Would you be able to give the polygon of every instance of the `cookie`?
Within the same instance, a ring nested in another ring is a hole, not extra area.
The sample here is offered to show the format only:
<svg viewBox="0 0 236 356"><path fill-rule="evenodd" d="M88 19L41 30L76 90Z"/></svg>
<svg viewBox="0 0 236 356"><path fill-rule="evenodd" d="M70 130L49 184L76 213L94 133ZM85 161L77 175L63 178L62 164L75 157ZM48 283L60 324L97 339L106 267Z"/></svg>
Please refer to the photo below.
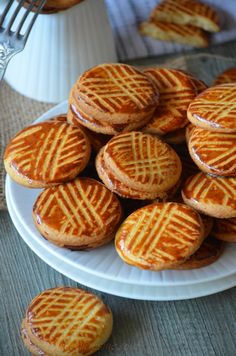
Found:
<svg viewBox="0 0 236 356"><path fill-rule="evenodd" d="M208 5L198 1L190 0L165 0L156 6L150 17L158 21L176 24L179 25L193 25L207 31L212 32L216 32L220 31L219 21L219 17L214 9Z"/></svg>
<svg viewBox="0 0 236 356"><path fill-rule="evenodd" d="M95 248L109 242L113 238L122 216L122 211L120 203L114 194L107 189L102 183L90 178L76 178L74 181L46 189L40 194L35 203L33 209L33 219L36 227L43 236L51 242L59 246L79 250Z"/></svg>
<svg viewBox="0 0 236 356"><path fill-rule="evenodd" d="M198 249L203 240L203 225L199 214L193 209L183 204L173 203L155 203L139 209L130 215L122 224L116 234L115 245L117 252L122 259L127 263L140 268L145 269L158 271L167 269L179 263L183 262Z"/></svg>
<svg viewBox="0 0 236 356"><path fill-rule="evenodd" d="M207 215L218 218L229 218L236 217L236 178L215 177L205 174L201 172L188 178L184 185L182 189L182 195L184 202L200 212Z"/></svg>
<svg viewBox="0 0 236 356"><path fill-rule="evenodd" d="M51 13L52 13L64 10L69 8L83 1L84 0L47 0L41 11L41 13L46 13L44 14ZM22 5L27 8L31 3L31 1L27 0L24 2L26 3ZM41 2L38 0L39 1L35 1L35 5L36 5ZM34 9L33 10L34 12Z"/></svg>
<svg viewBox="0 0 236 356"><path fill-rule="evenodd" d="M159 139L151 135L138 132L132 132L130 133L118 135L112 138L106 145L104 149L103 156L104 161L107 168L119 181L130 188L143 192L147 192L155 194L157 198L161 194L159 193L165 192L172 188L179 180L181 173L181 163L179 158L175 151L170 146Z"/></svg>
<svg viewBox="0 0 236 356"><path fill-rule="evenodd" d="M71 124L77 126L83 126L93 132L98 133L105 135L116 135L120 133L126 132L130 132L140 128L150 121L150 117L148 116L143 120L141 121L122 124L115 124L109 123L99 120L97 120L87 115L79 109L73 103L75 99L71 98L69 100L71 104L67 116L67 121Z"/></svg>
<svg viewBox="0 0 236 356"><path fill-rule="evenodd" d="M34 355L38 356L39 355L43 356L47 356L41 349L34 344L33 344L28 335L28 333L26 329L25 319L23 319L21 327L21 332L20 330L21 336L21 337L26 347L29 351L31 353Z"/></svg>
<svg viewBox="0 0 236 356"><path fill-rule="evenodd" d="M236 218L232 218L228 219L215 219L213 228L212 233L213 236L218 239L223 241L235 243L236 241Z"/></svg>
<svg viewBox="0 0 236 356"><path fill-rule="evenodd" d="M224 243L212 237L207 237L209 238L205 239L197 251L191 256L183 263L175 266L171 269L178 270L187 270L201 268L209 265L217 261L222 254L224 250Z"/></svg>
<svg viewBox="0 0 236 356"><path fill-rule="evenodd" d="M201 214L201 218L204 226L204 239L206 239L210 234L212 230L213 226L213 221L214 221L212 217L205 215Z"/></svg>
<svg viewBox="0 0 236 356"><path fill-rule="evenodd" d="M57 120L47 121L29 126L19 132L8 144L4 156L4 163L6 171L13 180L22 185L31 188L42 188L62 183L70 180L76 177L79 173L83 171L89 161L91 149L89 140L83 130L77 127L74 127L65 122Z"/></svg>
<svg viewBox="0 0 236 356"><path fill-rule="evenodd" d="M113 63L115 64L102 64L92 68L81 75L78 80L72 88L69 100L69 105L73 104L72 109L74 113L80 112L88 117L98 121L102 124L105 123L110 125L117 124L129 124L140 123L144 120L151 117L158 104L159 98L159 94L156 87L152 82L145 74L134 67L124 64Z"/></svg>
<svg viewBox="0 0 236 356"><path fill-rule="evenodd" d="M213 83L214 86L217 85L229 83L236 83L236 67L232 67L219 74L219 75L215 80Z"/></svg>
<svg viewBox="0 0 236 356"><path fill-rule="evenodd" d="M185 129L185 133L186 141L188 144L191 133L196 126L190 123L190 124L187 125Z"/></svg>
<svg viewBox="0 0 236 356"><path fill-rule="evenodd" d="M204 129L216 132L236 133L236 129L236 83L231 83L212 87L209 88L199 95L190 103L187 114L188 118L191 122L193 124Z"/></svg>
<svg viewBox="0 0 236 356"><path fill-rule="evenodd" d="M188 122L187 115L187 109L191 101L195 98L196 94L195 88L189 76L178 70L165 68L150 68L143 71L156 85L160 94L160 99L158 107L149 123L142 129L142 131L154 134L163 135L177 130L186 126Z"/></svg>
<svg viewBox="0 0 236 356"><path fill-rule="evenodd" d="M182 72L190 77L195 88L196 92L196 94L199 94L208 88L207 84L202 80L201 80L195 76L191 73L184 70L182 70L178 69Z"/></svg>
<svg viewBox="0 0 236 356"><path fill-rule="evenodd" d="M27 309L23 324L23 330L26 330L22 334L25 344L31 352L35 350L41 350L43 355L90 355L97 351L108 339L112 331L113 321L112 312L99 298L92 294L81 289L69 287L59 287L50 289L44 291L33 299Z"/></svg>
<svg viewBox="0 0 236 356"><path fill-rule="evenodd" d="M179 25L170 23L166 23L158 21L151 19L153 20L142 22L139 28L139 32L143 35L149 36L155 39L166 41L179 43L187 45L198 48L207 47L209 44L208 36L206 34L203 30L194 26L188 25Z"/></svg>
<svg viewBox="0 0 236 356"><path fill-rule="evenodd" d="M200 169L205 172L215 175L221 176L236 177L236 133L229 133L213 132L203 129L199 127L194 127L191 131L188 143L189 152L193 160Z"/></svg>

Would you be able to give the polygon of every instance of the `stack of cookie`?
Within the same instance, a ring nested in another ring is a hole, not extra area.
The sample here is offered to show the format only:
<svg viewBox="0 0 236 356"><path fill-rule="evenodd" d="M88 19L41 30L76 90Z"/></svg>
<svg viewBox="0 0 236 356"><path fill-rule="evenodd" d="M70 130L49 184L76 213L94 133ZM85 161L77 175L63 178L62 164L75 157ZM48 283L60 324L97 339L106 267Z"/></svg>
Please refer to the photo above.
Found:
<svg viewBox="0 0 236 356"><path fill-rule="evenodd" d="M153 38L161 40L182 43L194 47L207 47L209 43L207 32L216 32L220 31L219 22L219 18L216 12L210 6L195 0L164 0L155 7L151 14L149 21L146 21L141 24L139 29L141 34L153 37Z"/></svg>
<svg viewBox="0 0 236 356"><path fill-rule="evenodd" d="M193 100L188 109L188 117L191 122L187 137L188 148L192 159L202 172L191 176L185 183L182 190L182 195L185 203L191 206L198 211L221 220L216 220L213 229L213 235L219 239L232 242L236 242L235 230L236 226L236 153L236 83L230 83L214 86L206 90Z"/></svg>

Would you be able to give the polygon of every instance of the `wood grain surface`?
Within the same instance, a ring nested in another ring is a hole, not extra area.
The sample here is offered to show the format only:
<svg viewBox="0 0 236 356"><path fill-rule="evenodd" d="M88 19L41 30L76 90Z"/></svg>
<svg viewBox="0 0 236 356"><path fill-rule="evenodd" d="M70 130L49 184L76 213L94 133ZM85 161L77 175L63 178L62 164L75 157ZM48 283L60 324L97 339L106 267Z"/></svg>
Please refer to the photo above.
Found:
<svg viewBox="0 0 236 356"><path fill-rule="evenodd" d="M111 307L114 315L114 326L112 337L97 355L116 356L194 356L198 355L211 356L236 356L236 288L207 297L184 301L168 302L150 302L131 300L108 295L79 285L55 271L38 258L27 246L16 231L7 212L0 212L0 256L1 260L0 277L0 356L25 356L29 355L22 342L19 333L21 321L27 306L35 295L48 288L61 285L82 287L102 297L103 301Z"/></svg>

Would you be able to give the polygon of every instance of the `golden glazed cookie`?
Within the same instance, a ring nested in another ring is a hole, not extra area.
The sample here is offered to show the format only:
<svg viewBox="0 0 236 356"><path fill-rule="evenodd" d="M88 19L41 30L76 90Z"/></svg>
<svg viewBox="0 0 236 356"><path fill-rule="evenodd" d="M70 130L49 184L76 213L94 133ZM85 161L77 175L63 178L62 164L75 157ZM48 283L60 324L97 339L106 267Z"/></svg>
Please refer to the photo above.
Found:
<svg viewBox="0 0 236 356"><path fill-rule="evenodd" d="M182 189L182 195L184 202L200 212L207 215L218 218L229 218L236 217L236 178L215 177L205 174L201 172L188 178L184 185Z"/></svg>
<svg viewBox="0 0 236 356"><path fill-rule="evenodd" d="M45 238L57 245L67 247L73 249L88 249L100 246L110 241L113 237L122 216L122 211L120 203L114 194L107 189L102 183L90 178L78 178L71 182L46 189L40 194L35 203L33 209L33 219L36 227Z"/></svg>
<svg viewBox="0 0 236 356"><path fill-rule="evenodd" d="M159 94L155 86L149 78L143 73L137 69L129 65L115 63L117 64L102 64L92 68L84 73L78 80L73 87L70 94L69 103L74 113L79 112L86 116L98 121L102 124L105 122L111 125L116 124L141 123L152 115L158 104L159 98Z"/></svg>
<svg viewBox="0 0 236 356"><path fill-rule="evenodd" d="M199 94L208 88L208 87L205 82L196 77L191 73L184 70L183 70L177 69L190 77L193 84L195 88L196 92L196 94Z"/></svg>
<svg viewBox="0 0 236 356"><path fill-rule="evenodd" d="M155 193L157 198L161 192L165 192L172 188L179 180L181 173L181 163L179 158L175 151L170 146L159 139L153 136L139 132L132 132L130 133L118 135L112 138L106 145L104 149L103 156L106 168L121 182L130 188L143 192Z"/></svg>
<svg viewBox="0 0 236 356"><path fill-rule="evenodd" d="M109 123L99 120L97 120L87 115L79 109L73 103L76 101L70 96L69 101L71 104L67 116L67 121L71 124L75 126L79 126L79 127L83 126L93 132L98 133L105 135L116 135L125 132L130 132L145 126L146 123L150 121L150 116L139 122L134 122L122 124L115 124Z"/></svg>
<svg viewBox="0 0 236 356"><path fill-rule="evenodd" d="M236 83L231 83L229 84L223 84L219 86L210 87L194 99L189 106L187 114L189 120L195 125L207 130L214 131L231 133L232 132L236 132Z"/></svg>
<svg viewBox="0 0 236 356"><path fill-rule="evenodd" d="M20 330L21 336L21 337L26 347L29 351L32 354L38 356L47 356L41 349L34 344L33 344L28 335L26 328L25 319L23 319L21 326L21 332Z"/></svg>
<svg viewBox="0 0 236 356"><path fill-rule="evenodd" d="M120 257L127 263L140 268L158 271L170 268L175 265L183 262L198 249L203 240L203 225L199 214L191 208L183 204L173 203L155 203L139 209L130 215L122 224L117 232L115 242L116 249Z"/></svg>
<svg viewBox="0 0 236 356"><path fill-rule="evenodd" d="M188 122L187 115L187 109L191 101L195 98L196 94L195 88L189 76L182 72L174 69L162 68L150 68L143 71L155 84L160 94L160 102L151 120L142 130L149 133L161 135L164 135L170 132L175 131L186 126Z"/></svg>
<svg viewBox="0 0 236 356"><path fill-rule="evenodd" d="M151 18L158 21L176 24L179 25L192 25L203 29L210 32L216 32L220 31L219 22L219 18L215 10L208 5L198 1L190 0L165 0L156 6L151 15Z"/></svg>
<svg viewBox="0 0 236 356"><path fill-rule="evenodd" d="M184 263L177 265L171 269L178 270L187 270L201 268L209 265L217 261L222 254L224 250L224 243L212 237L207 237L209 238L205 239L197 251L187 259Z"/></svg>
<svg viewBox="0 0 236 356"><path fill-rule="evenodd" d="M60 11L71 7L83 1L84 0L47 0L42 10L40 11L43 13L51 13ZM33 1L26 0L26 2L23 6L28 7L31 3ZM35 5L38 5L39 1L40 2L39 0L35 2ZM34 12L34 9L33 10Z"/></svg>
<svg viewBox="0 0 236 356"><path fill-rule="evenodd" d="M236 83L236 67L233 67L226 70L217 77L214 82L213 85L217 85L229 83Z"/></svg>
<svg viewBox="0 0 236 356"><path fill-rule="evenodd" d="M235 243L236 241L236 218L232 218L228 219L215 219L213 228L212 233L213 236L218 239L223 241Z"/></svg>
<svg viewBox="0 0 236 356"><path fill-rule="evenodd" d="M191 156L193 160L200 169L205 172L216 175L223 176L236 177L236 133L230 133L212 132L198 127L194 127L191 131L189 136L188 145L189 151Z"/></svg>
<svg viewBox="0 0 236 356"><path fill-rule="evenodd" d="M192 47L200 48L202 47L206 47L210 44L207 36L205 32L201 29L190 25L179 25L170 23L166 23L158 21L152 19L149 21L142 22L139 28L140 33L143 35L149 36L155 39L166 41L174 42L188 45Z"/></svg>
<svg viewBox="0 0 236 356"><path fill-rule="evenodd" d="M92 294L81 289L69 287L59 287L57 288L49 289L36 296L27 308L25 318L23 322L23 328L27 337L23 339L27 348L30 343L40 350L41 350L43 355L71 356L90 355L96 352L108 339L112 331L113 321L112 312L99 298Z"/></svg>
<svg viewBox="0 0 236 356"><path fill-rule="evenodd" d="M4 156L4 162L6 171L13 180L20 184L30 188L42 188L68 181L76 177L86 166L90 157L91 148L90 143L85 133L80 128L72 126L65 122L61 121L57 118L56 120L47 121L27 127L19 132L8 144Z"/></svg>

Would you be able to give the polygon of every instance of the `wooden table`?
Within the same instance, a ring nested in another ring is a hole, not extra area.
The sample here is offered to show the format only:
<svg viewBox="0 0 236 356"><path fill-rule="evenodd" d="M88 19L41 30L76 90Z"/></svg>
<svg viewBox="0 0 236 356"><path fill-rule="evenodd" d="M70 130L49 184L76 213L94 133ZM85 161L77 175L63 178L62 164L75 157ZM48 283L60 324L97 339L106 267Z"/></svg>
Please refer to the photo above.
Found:
<svg viewBox="0 0 236 356"><path fill-rule="evenodd" d="M100 297L110 306L114 314L114 328L112 336L108 342L97 355L116 356L183 356L236 356L236 288L207 297L185 301L167 302L150 302L130 300L109 295L93 290L90 290ZM0 273L0 301L0 356L22 356L29 355L22 342L19 333L21 321L27 306L33 297L45 289L60 285L75 286L79 285L55 271L38 258L25 244L15 229L7 212L0 212L0 256L1 260ZM236 42L227 45L210 48L207 52L231 56L236 55ZM152 61L147 59L145 63Z"/></svg>

